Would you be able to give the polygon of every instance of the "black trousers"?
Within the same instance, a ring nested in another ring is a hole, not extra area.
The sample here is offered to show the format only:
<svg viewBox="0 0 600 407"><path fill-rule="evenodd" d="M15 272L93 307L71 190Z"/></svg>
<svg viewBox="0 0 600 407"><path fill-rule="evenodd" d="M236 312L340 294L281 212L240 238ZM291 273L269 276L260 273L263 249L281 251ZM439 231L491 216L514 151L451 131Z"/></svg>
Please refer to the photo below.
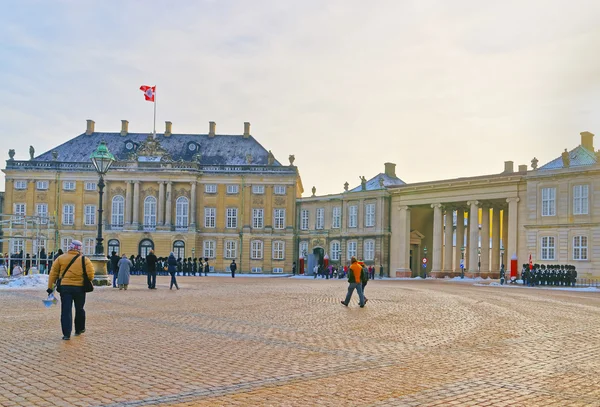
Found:
<svg viewBox="0 0 600 407"><path fill-rule="evenodd" d="M83 287L73 286L67 286L63 285L61 288L61 323L63 336L70 337L72 332L73 320L72 314L73 302L75 305L75 332L80 332L84 330L86 318L84 307L86 298L86 293Z"/></svg>
<svg viewBox="0 0 600 407"><path fill-rule="evenodd" d="M155 288L156 284L156 271L148 271L147 276L148 289L149 288Z"/></svg>

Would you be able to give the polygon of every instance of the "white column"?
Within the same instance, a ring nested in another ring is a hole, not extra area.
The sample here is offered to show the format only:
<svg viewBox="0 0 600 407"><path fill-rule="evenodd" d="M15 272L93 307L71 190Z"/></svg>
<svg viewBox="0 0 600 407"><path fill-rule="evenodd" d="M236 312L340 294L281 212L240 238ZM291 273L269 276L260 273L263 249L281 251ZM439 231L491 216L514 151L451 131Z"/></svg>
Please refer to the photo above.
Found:
<svg viewBox="0 0 600 407"><path fill-rule="evenodd" d="M171 225L172 203L172 182L168 180L167 184L166 193L165 218L165 226L170 227Z"/></svg>
<svg viewBox="0 0 600 407"><path fill-rule="evenodd" d="M458 208L457 211L456 234L456 244L454 268L455 272L460 272L460 261L462 257L462 253L461 250L464 245L464 208Z"/></svg>
<svg viewBox="0 0 600 407"><path fill-rule="evenodd" d="M441 272L442 264L442 221L442 204L432 204L431 206L434 210L433 238L432 262L432 266L431 273L437 273Z"/></svg>
<svg viewBox="0 0 600 407"><path fill-rule="evenodd" d="M158 210L157 217L157 225L160 226L164 226L164 216L165 212L164 208L165 204L165 183L164 181L160 181L158 182L159 186L159 193L157 207L157 212Z"/></svg>
<svg viewBox="0 0 600 407"><path fill-rule="evenodd" d="M444 261L443 268L444 272L451 272L453 269L452 265L453 245L453 210L450 208L446 209L445 221L444 240L445 240L444 247Z"/></svg>
<svg viewBox="0 0 600 407"><path fill-rule="evenodd" d="M140 196L140 182L135 180L134 185L133 207L133 225L134 227L139 225L139 210L140 204L139 200Z"/></svg>
<svg viewBox="0 0 600 407"><path fill-rule="evenodd" d="M482 209L481 239L481 272L489 273L490 271L490 210L489 206L483 206Z"/></svg>
<svg viewBox="0 0 600 407"><path fill-rule="evenodd" d="M126 189L125 206L125 218L126 226L131 226L132 220L132 187L133 181L127 181Z"/></svg>
<svg viewBox="0 0 600 407"><path fill-rule="evenodd" d="M391 226L390 255L390 277L396 277L398 273L411 273L410 266L410 221L411 211L409 206L398 206L392 212Z"/></svg>
<svg viewBox="0 0 600 407"><path fill-rule="evenodd" d="M502 247L504 250L504 254L502 259L501 257L501 261L505 266L505 270L507 270L507 266L510 262L510 257L508 254L508 210L506 206L502 210L502 232L501 230Z"/></svg>
<svg viewBox="0 0 600 407"><path fill-rule="evenodd" d="M469 201L468 204L470 206L469 223L469 272L473 273L477 273L478 269L479 225L478 221L479 207L479 201Z"/></svg>
<svg viewBox="0 0 600 407"><path fill-rule="evenodd" d="M189 210L190 222L190 227L195 230L196 224L196 181L192 181L194 182L191 182L191 197ZM242 216L243 218L243 213Z"/></svg>
<svg viewBox="0 0 600 407"><path fill-rule="evenodd" d="M466 221L465 230L464 229L465 240L464 265L464 270L466 273L469 269L469 259L470 237L470 233L469 228L471 221L470 216L465 217Z"/></svg>
<svg viewBox="0 0 600 407"><path fill-rule="evenodd" d="M492 242L491 271L495 273L500 271L500 209L496 205L493 209L492 218Z"/></svg>
<svg viewBox="0 0 600 407"><path fill-rule="evenodd" d="M507 265L510 265L510 261L513 257L517 256L518 230L518 207L519 197L507 198L508 206L508 250L506 255L507 257ZM508 266L507 269L511 269ZM518 274L519 270L516 270Z"/></svg>

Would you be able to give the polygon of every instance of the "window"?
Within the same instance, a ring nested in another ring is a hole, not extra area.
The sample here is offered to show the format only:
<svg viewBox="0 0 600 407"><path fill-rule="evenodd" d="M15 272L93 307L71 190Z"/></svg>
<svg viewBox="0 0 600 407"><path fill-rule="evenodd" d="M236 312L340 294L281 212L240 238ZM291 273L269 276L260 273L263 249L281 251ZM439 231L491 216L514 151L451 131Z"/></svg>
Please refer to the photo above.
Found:
<svg viewBox="0 0 600 407"><path fill-rule="evenodd" d="M227 208L226 225L227 228L237 228L237 208Z"/></svg>
<svg viewBox="0 0 600 407"><path fill-rule="evenodd" d="M333 208L332 221L332 228L340 228L341 226L341 207L335 207Z"/></svg>
<svg viewBox="0 0 600 407"><path fill-rule="evenodd" d="M542 216L556 216L556 188L542 188Z"/></svg>
<svg viewBox="0 0 600 407"><path fill-rule="evenodd" d="M49 184L49 182L47 181L37 181L36 184L36 189L39 190L48 190Z"/></svg>
<svg viewBox="0 0 600 407"><path fill-rule="evenodd" d="M68 191L74 191L75 189L75 181L63 181L63 190Z"/></svg>
<svg viewBox="0 0 600 407"><path fill-rule="evenodd" d="M150 252L150 251L154 249L154 244L152 240L148 239L142 239L144 240L140 241L139 248L139 253L142 258L146 258L146 257Z"/></svg>
<svg viewBox="0 0 600 407"><path fill-rule="evenodd" d="M213 194L217 193L217 185L215 184L206 184L205 187L205 193Z"/></svg>
<svg viewBox="0 0 600 407"><path fill-rule="evenodd" d="M357 253L357 242L355 241L350 241L348 242L347 243L347 258L349 261L352 257L356 257Z"/></svg>
<svg viewBox="0 0 600 407"><path fill-rule="evenodd" d="M24 250L24 239L14 238L16 239L10 239L12 240L11 244L12 246L11 250L11 254L17 254Z"/></svg>
<svg viewBox="0 0 600 407"><path fill-rule="evenodd" d="M274 188L274 194L277 195L286 195L286 186L279 185L275 185Z"/></svg>
<svg viewBox="0 0 600 407"><path fill-rule="evenodd" d="M264 209L260 208L262 209L253 209L253 228L263 228L264 226Z"/></svg>
<svg viewBox="0 0 600 407"><path fill-rule="evenodd" d="M263 257L263 242L259 240L253 240L251 243L251 259L262 259Z"/></svg>
<svg viewBox="0 0 600 407"><path fill-rule="evenodd" d="M123 196L119 195L113 197L112 201L111 214L111 229L122 229L124 222L124 200Z"/></svg>
<svg viewBox="0 0 600 407"><path fill-rule="evenodd" d="M86 255L90 255L95 254L95 239L93 238L85 238L83 242L83 254Z"/></svg>
<svg viewBox="0 0 600 407"><path fill-rule="evenodd" d="M215 241L211 240L205 240L203 244L203 249L204 257L210 259L215 258L215 245L216 247Z"/></svg>
<svg viewBox="0 0 600 407"><path fill-rule="evenodd" d="M24 218L26 215L26 204L24 203L15 203L14 206L14 212L13 223L16 224L23 224L25 219Z"/></svg>
<svg viewBox="0 0 600 407"><path fill-rule="evenodd" d="M120 255L120 242L116 239L110 239L108 242L108 254L111 255L112 255L113 250L114 251L116 255Z"/></svg>
<svg viewBox="0 0 600 407"><path fill-rule="evenodd" d="M61 240L61 247L64 253L66 253L68 250L69 246L71 243L73 239L70 237L63 237Z"/></svg>
<svg viewBox="0 0 600 407"><path fill-rule="evenodd" d="M371 227L375 226L375 205L374 203L370 203L365 205L365 227Z"/></svg>
<svg viewBox="0 0 600 407"><path fill-rule="evenodd" d="M374 260L375 250L375 241L373 240L365 240L364 243L364 252L363 259L367 261L372 261Z"/></svg>
<svg viewBox="0 0 600 407"><path fill-rule="evenodd" d="M75 206L72 204L67 204L63 205L63 211L62 215L63 215L62 221L63 225L73 225L74 223L74 218Z"/></svg>
<svg viewBox="0 0 600 407"><path fill-rule="evenodd" d="M252 193L255 194L264 194L264 185L253 185L252 188Z"/></svg>
<svg viewBox="0 0 600 407"><path fill-rule="evenodd" d="M212 208L208 207L204 209L205 216L205 228L215 228L216 226L216 208Z"/></svg>
<svg viewBox="0 0 600 407"><path fill-rule="evenodd" d="M353 228L357 227L357 210L359 208L355 205L353 205L348 207L349 212L348 223L348 227L352 227Z"/></svg>
<svg viewBox="0 0 600 407"><path fill-rule="evenodd" d="M301 229L304 230L308 230L309 226L309 211L305 209L304 208L301 212Z"/></svg>
<svg viewBox="0 0 600 407"><path fill-rule="evenodd" d="M575 236L573 239L573 260L588 260L588 253L587 255L588 249L587 236Z"/></svg>
<svg viewBox="0 0 600 407"><path fill-rule="evenodd" d="M237 258L237 241L233 240L226 240L225 243L225 258L229 259L233 259Z"/></svg>
<svg viewBox="0 0 600 407"><path fill-rule="evenodd" d="M555 238L551 236L542 237L541 244L541 260L555 260Z"/></svg>
<svg viewBox="0 0 600 407"><path fill-rule="evenodd" d="M330 246L331 260L334 261L339 261L340 259L340 255L341 249L340 242L336 241L332 241Z"/></svg>
<svg viewBox="0 0 600 407"><path fill-rule="evenodd" d="M588 200L589 194L588 185L575 185L573 191L573 215L579 215L588 214L589 201Z"/></svg>
<svg viewBox="0 0 600 407"><path fill-rule="evenodd" d="M147 196L144 201L144 224L143 226L144 230L154 230L156 226L156 198L152 196Z"/></svg>
<svg viewBox="0 0 600 407"><path fill-rule="evenodd" d="M299 247L299 257L302 258L307 257L308 255L308 242L300 242Z"/></svg>
<svg viewBox="0 0 600 407"><path fill-rule="evenodd" d="M260 267L252 267L251 269L251 273L262 273L262 268Z"/></svg>
<svg viewBox="0 0 600 407"><path fill-rule="evenodd" d="M323 229L324 227L324 217L325 209L323 208L317 208L316 211L316 219L315 228L318 229Z"/></svg>
<svg viewBox="0 0 600 407"><path fill-rule="evenodd" d="M285 247L285 242L281 241L275 241L273 242L272 255L273 259L278 260L282 260L284 259Z"/></svg>
<svg viewBox="0 0 600 407"><path fill-rule="evenodd" d="M47 243L46 239L42 237L42 238L32 240L33 251L32 252L37 255L43 248L45 251L47 244L45 243Z"/></svg>
<svg viewBox="0 0 600 407"><path fill-rule="evenodd" d="M239 185L227 185L227 191L226 189L227 194L238 194L239 192Z"/></svg>
<svg viewBox="0 0 600 407"><path fill-rule="evenodd" d="M97 190L97 186L96 182L85 182L85 190L88 191L95 191Z"/></svg>
<svg viewBox="0 0 600 407"><path fill-rule="evenodd" d="M180 240L178 240L173 242L173 252L176 259L180 259L178 258L184 259L185 257L185 245L184 241Z"/></svg>
<svg viewBox="0 0 600 407"><path fill-rule="evenodd" d="M86 205L84 209L84 222L87 226L96 224L96 206L94 205Z"/></svg>
<svg viewBox="0 0 600 407"><path fill-rule="evenodd" d="M275 267L274 269L273 267L273 273L283 273L283 268L279 267Z"/></svg>
<svg viewBox="0 0 600 407"><path fill-rule="evenodd" d="M39 216L40 218L39 220L40 224L44 224L44 225L48 223L48 205L46 204L36 204L36 216Z"/></svg>
<svg viewBox="0 0 600 407"><path fill-rule="evenodd" d="M189 210L188 199L182 196L177 198L176 203L176 230L187 230L188 226L188 220L189 219L188 210Z"/></svg>
<svg viewBox="0 0 600 407"><path fill-rule="evenodd" d="M27 189L27 181L21 180L14 182L14 189L20 190L24 190Z"/></svg>
<svg viewBox="0 0 600 407"><path fill-rule="evenodd" d="M275 209L274 212L274 229L284 229L285 227L285 209Z"/></svg>

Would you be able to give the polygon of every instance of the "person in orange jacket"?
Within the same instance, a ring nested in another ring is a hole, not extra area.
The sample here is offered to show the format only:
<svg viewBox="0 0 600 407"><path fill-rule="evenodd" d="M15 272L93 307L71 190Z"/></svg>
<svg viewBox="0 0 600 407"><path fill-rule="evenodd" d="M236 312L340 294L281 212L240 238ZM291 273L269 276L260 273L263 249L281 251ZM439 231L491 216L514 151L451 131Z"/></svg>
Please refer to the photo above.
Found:
<svg viewBox="0 0 600 407"><path fill-rule="evenodd" d="M353 293L356 288L359 298L359 304L362 309L366 302L363 295L361 277L362 271L362 267L357 261L355 257L351 257L351 265L348 271L348 284L349 282L348 291L345 300L341 300L341 304L347 307L349 303Z"/></svg>

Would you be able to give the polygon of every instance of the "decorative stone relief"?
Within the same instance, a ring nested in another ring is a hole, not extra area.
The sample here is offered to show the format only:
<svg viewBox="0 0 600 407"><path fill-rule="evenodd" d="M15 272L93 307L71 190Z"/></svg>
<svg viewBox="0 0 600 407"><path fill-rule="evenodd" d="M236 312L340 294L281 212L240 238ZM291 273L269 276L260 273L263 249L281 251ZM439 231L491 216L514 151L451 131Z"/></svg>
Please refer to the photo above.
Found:
<svg viewBox="0 0 600 407"><path fill-rule="evenodd" d="M118 186L114 188L112 188L110 189L110 193L112 196L117 195L122 195L124 196L126 192L125 191L124 189Z"/></svg>
<svg viewBox="0 0 600 407"><path fill-rule="evenodd" d="M253 205L263 205L263 201L264 202L262 197L255 196L252 201Z"/></svg>
<svg viewBox="0 0 600 407"><path fill-rule="evenodd" d="M274 201L275 205L285 205L286 203L286 199L283 197L275 197Z"/></svg>
<svg viewBox="0 0 600 407"><path fill-rule="evenodd" d="M190 196L190 191L182 188L179 189L175 191L175 196L177 197L184 196L188 198L189 200Z"/></svg>

